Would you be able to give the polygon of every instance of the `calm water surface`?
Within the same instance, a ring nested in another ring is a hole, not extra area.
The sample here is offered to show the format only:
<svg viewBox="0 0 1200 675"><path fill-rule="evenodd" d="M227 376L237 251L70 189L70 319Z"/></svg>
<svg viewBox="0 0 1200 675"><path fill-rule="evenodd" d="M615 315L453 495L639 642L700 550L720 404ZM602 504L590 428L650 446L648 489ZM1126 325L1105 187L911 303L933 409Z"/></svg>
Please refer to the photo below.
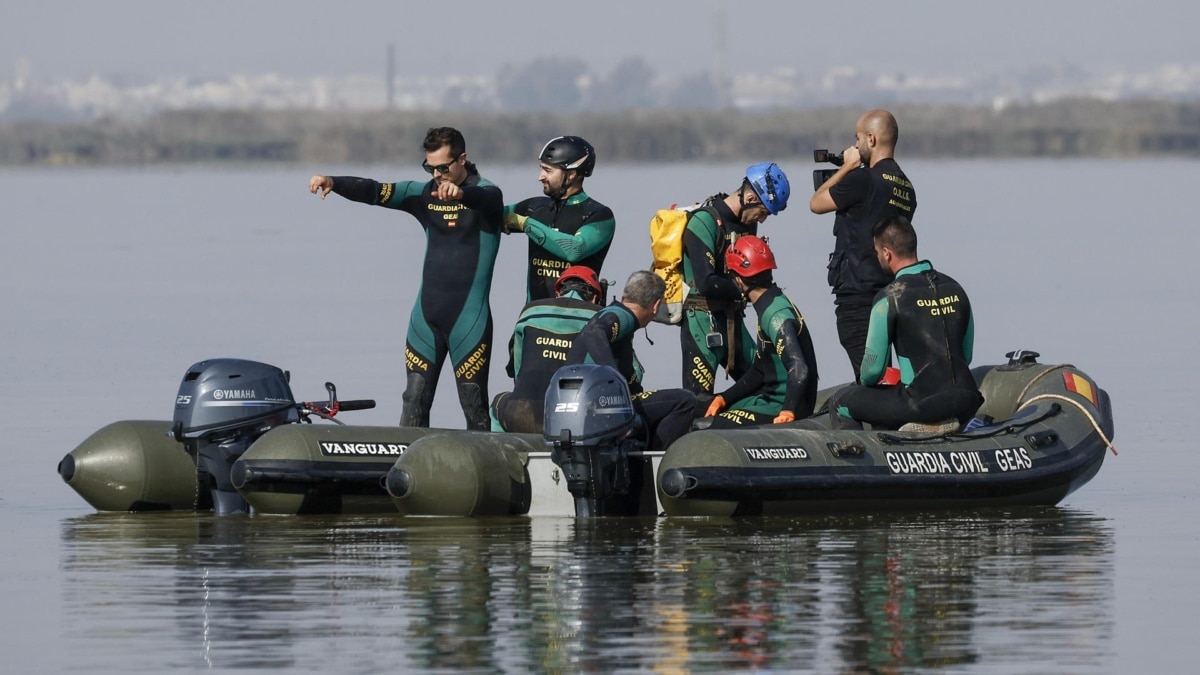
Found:
<svg viewBox="0 0 1200 675"><path fill-rule="evenodd" d="M83 170L0 172L6 184L0 274L5 287L0 402L10 415L1 433L7 466L1 474L0 641L8 671L294 670L468 672L683 671L1175 672L1189 666L1200 592L1193 569L1200 547L1194 507L1198 463L1184 428L1195 401L1192 369L1181 367L1200 327L1192 252L1198 236L1181 203L1200 180L1198 163L1158 162L908 162L905 168L920 191L920 253L961 281L971 294L977 321L976 363L996 363L1012 348L1036 349L1045 362L1072 362L1097 380L1114 398L1118 449L1094 480L1055 509L743 520L659 520L318 518L96 513L53 472L60 457L99 427L117 419L168 419L178 380L190 364L212 356L257 359L288 369L298 398L318 398L332 379L344 398L376 398L381 406L346 419L367 424L396 423L403 386L403 337L419 276L423 238L408 216L306 194L306 178L316 171L401 179L417 177L416 167L296 167L285 170ZM618 214L618 237L604 276L619 280L648 262L645 224L655 208L736 187L741 166L602 167L587 187ZM800 199L764 228L782 261L778 279L809 320L825 387L850 378L850 369L837 343L824 269L832 221L806 210L807 165L787 165ZM523 298L523 240L504 241L492 301L501 346ZM680 381L675 334L658 325L638 344L653 387ZM535 167L486 167L511 202L538 192ZM453 395L435 403L434 424L462 426ZM492 369L493 392L504 388L503 358Z"/></svg>

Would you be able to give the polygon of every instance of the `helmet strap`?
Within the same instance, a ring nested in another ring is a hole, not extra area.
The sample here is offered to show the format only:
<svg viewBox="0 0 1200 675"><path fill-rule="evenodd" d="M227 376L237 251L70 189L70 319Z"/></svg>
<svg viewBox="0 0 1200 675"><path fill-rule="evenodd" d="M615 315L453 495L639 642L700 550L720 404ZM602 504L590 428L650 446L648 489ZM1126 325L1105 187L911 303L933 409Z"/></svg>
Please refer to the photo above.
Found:
<svg viewBox="0 0 1200 675"><path fill-rule="evenodd" d="M741 187L738 191L739 210L738 217L738 221L745 224L744 218L743 218L746 208L745 196L747 191L753 189L748 179L744 179Z"/></svg>
<svg viewBox="0 0 1200 675"><path fill-rule="evenodd" d="M572 169L567 169L561 167L563 174L559 186L553 190L549 196L556 201L560 201L566 198L570 188L574 186L578 180L578 178L574 181L568 181L567 174L571 171L576 171Z"/></svg>

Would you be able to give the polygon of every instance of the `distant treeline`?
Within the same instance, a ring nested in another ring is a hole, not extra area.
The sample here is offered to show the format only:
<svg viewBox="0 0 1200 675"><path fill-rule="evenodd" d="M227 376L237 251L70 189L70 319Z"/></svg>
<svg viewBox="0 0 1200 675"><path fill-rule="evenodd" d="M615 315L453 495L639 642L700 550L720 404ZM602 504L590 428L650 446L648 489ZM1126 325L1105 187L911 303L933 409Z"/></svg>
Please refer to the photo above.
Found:
<svg viewBox="0 0 1200 675"><path fill-rule="evenodd" d="M527 161L552 136L570 133L586 137L606 162L714 161L768 157L779 160L810 159L813 148L843 149L853 142L853 124L863 109L822 108L759 113L696 111L654 111L593 114L493 114L452 112L199 110L169 111L144 119L107 118L85 123L0 122L0 164L12 166L243 162L248 163L392 164L412 160L428 127L447 125L463 129L471 156L486 163ZM941 105L892 107L901 127L899 154L909 157L1077 157L1200 156L1200 104L1159 101L1124 101L1066 100L1044 105L1015 105L1000 109Z"/></svg>

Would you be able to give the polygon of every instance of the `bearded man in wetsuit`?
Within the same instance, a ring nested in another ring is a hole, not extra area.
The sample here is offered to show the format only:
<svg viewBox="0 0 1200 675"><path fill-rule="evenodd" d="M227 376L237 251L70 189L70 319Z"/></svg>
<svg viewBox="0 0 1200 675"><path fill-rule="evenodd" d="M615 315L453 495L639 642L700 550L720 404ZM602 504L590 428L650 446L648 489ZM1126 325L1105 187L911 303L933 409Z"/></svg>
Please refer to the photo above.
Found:
<svg viewBox="0 0 1200 675"><path fill-rule="evenodd" d="M705 415L713 419L711 428L736 428L740 426L790 422L813 415L816 401L818 377L813 343L804 318L773 280L772 270L777 268L775 257L765 240L749 235L738 238L726 250L726 266L735 282L753 306L758 316L758 351L752 365L740 379L711 402Z"/></svg>
<svg viewBox="0 0 1200 675"><path fill-rule="evenodd" d="M828 282L835 297L835 311L838 334L856 375L862 362L871 310L877 293L891 281L891 276L878 265L872 239L872 230L881 219L890 216L905 216L911 223L917 206L915 189L894 158L895 146L898 139L898 126L894 116L886 110L873 110L863 115L855 126L855 144L844 151L842 166L816 190L810 201L810 210L818 215L835 211L834 232L836 243L828 264Z"/></svg>
<svg viewBox="0 0 1200 675"><path fill-rule="evenodd" d="M599 275L615 233L615 220L611 209L592 198L583 190L584 179L593 174L597 156L592 145L579 136L560 136L549 141L539 155L539 178L545 196L530 198L505 207L505 233L522 232L529 238L528 257L527 303L555 297L555 283L562 271L573 265L585 265Z"/></svg>
<svg viewBox="0 0 1200 675"><path fill-rule="evenodd" d="M956 281L917 257L917 236L910 222L902 216L889 216L878 223L872 232L879 265L894 275L894 281L877 295L870 319L859 382L878 383L889 362L889 350L894 348L900 373L900 385L851 385L832 394L829 403L831 426L835 429L861 429L864 421L877 428L943 433L958 430L984 402L970 369L973 352L973 315L966 291Z"/></svg>
<svg viewBox="0 0 1200 675"><path fill-rule="evenodd" d="M717 367L723 367L729 377L739 380L755 357L755 345L743 323L744 300L741 291L724 269L725 251L731 242L744 235L756 235L760 223L785 209L790 195L790 184L783 170L775 163L760 163L748 167L740 187L732 194L721 193L709 198L689 216L683 238L682 273L690 292L684 301L680 336L683 359L683 387L709 402L715 389Z"/></svg>
<svg viewBox="0 0 1200 675"><path fill-rule="evenodd" d="M564 270L555 284L556 297L530 302L521 312L509 344L508 376L515 379L513 391L498 394L492 405L493 431L504 431L541 434L543 430L545 395L555 372L564 365L575 338L591 318L601 309L602 289L595 271L583 265L575 265Z"/></svg>
<svg viewBox="0 0 1200 675"><path fill-rule="evenodd" d="M467 159L464 135L452 127L429 128L423 143L425 158L422 165L432 180L380 183L368 178L317 175L310 178L309 190L324 199L331 191L353 201L405 211L415 217L426 233L426 244L421 287L410 318L405 347L407 380L400 426L427 427L441 368L449 354L468 430L488 430L490 426L487 391L493 327L489 299L493 272L503 223L503 197L500 188L480 176L477 166Z"/></svg>

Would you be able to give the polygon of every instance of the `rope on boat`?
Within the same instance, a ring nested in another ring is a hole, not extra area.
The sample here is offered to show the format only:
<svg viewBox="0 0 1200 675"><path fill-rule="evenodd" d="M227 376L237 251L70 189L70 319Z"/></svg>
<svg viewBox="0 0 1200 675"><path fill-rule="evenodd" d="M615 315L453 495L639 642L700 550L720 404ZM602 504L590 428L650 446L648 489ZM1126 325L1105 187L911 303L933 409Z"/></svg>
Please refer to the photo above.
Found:
<svg viewBox="0 0 1200 675"><path fill-rule="evenodd" d="M1044 377L1052 372L1067 368L1076 368L1071 364L1059 364L1050 366L1029 381L1017 396L1016 400L1021 401L1029 391L1033 385L1040 381Z"/></svg>
<svg viewBox="0 0 1200 675"><path fill-rule="evenodd" d="M1087 408L1077 401L1066 396L1058 394L1047 393L1035 396L1024 402L1017 409L1018 412L1034 402L1045 399L1050 399L1067 402L1079 409L1089 421L1092 425L1095 431L1105 443L1115 456L1118 454L1117 450L1110 439L1106 436L1092 413Z"/></svg>

